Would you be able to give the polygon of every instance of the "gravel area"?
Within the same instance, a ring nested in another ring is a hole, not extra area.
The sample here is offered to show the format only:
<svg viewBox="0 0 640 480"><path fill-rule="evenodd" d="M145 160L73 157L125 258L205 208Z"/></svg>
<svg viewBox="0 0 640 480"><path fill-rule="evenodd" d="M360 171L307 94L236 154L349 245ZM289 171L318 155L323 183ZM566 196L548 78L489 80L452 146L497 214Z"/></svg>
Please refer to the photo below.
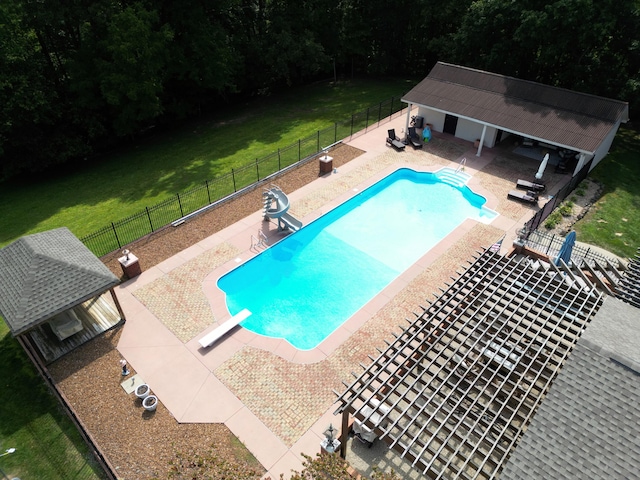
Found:
<svg viewBox="0 0 640 480"><path fill-rule="evenodd" d="M234 479L259 478L265 473L261 465L223 424L179 424L160 402L155 412L147 412L133 393L127 394L120 384L123 379L119 364L120 356L116 348L122 330L116 329L101 336L63 357L49 366L50 373L62 393L109 462L119 479L190 478ZM141 260L142 268L149 268L254 212L261 201L261 189L257 188L237 199L225 203L190 220L178 228L168 227L138 241L129 247ZM276 182L287 194L318 178L318 162L312 161L279 177ZM362 154L361 150L345 145L341 145L331 150L334 166L339 167ZM119 251L102 259L117 276L123 275L117 259ZM199 473L202 460L206 459L211 477L204 477ZM178 474L171 464L180 465Z"/></svg>

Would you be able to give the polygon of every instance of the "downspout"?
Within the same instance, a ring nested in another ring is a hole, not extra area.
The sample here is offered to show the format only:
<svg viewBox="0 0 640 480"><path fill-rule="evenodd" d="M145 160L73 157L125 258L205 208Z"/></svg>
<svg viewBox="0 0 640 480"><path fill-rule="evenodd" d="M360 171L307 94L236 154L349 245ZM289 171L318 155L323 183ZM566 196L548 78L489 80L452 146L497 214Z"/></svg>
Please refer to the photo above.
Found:
<svg viewBox="0 0 640 480"><path fill-rule="evenodd" d="M486 129L487 127L485 123L483 126L483 130L482 132L480 141L476 155L478 157L480 157L482 152L482 149L486 133Z"/></svg>

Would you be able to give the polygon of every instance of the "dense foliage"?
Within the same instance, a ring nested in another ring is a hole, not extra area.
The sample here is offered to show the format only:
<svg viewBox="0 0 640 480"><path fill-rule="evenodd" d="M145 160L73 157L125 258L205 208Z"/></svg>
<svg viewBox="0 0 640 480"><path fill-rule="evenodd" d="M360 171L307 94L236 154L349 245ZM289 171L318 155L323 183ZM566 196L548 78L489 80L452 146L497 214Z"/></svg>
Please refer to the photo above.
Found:
<svg viewBox="0 0 640 480"><path fill-rule="evenodd" d="M424 77L437 59L629 101L632 107L640 104L639 0L475 0L402 0L392 3L375 0L296 0L186 0L179 2L162 0L4 0L0 6L0 179L24 171L37 171L71 160L81 159L158 125L165 124L278 88L336 76L402 74Z"/></svg>

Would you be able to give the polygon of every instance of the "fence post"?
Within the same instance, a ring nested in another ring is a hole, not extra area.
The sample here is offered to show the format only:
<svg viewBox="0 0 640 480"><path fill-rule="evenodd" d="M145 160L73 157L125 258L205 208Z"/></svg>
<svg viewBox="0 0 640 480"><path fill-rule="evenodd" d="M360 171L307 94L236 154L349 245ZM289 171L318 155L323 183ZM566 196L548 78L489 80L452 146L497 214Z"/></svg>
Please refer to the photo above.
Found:
<svg viewBox="0 0 640 480"><path fill-rule="evenodd" d="M181 214L181 217L185 216L184 215L182 207L179 193L177 193L177 199L178 201Z"/></svg>
<svg viewBox="0 0 640 480"><path fill-rule="evenodd" d="M368 126L369 118L370 109L368 106L367 110L365 126L365 132L368 128Z"/></svg>
<svg viewBox="0 0 640 480"><path fill-rule="evenodd" d="M352 113L351 122L351 130L350 137L354 136L353 135L354 118L354 116Z"/></svg>
<svg viewBox="0 0 640 480"><path fill-rule="evenodd" d="M299 138L298 143L298 158L299 156L298 161L302 160L301 159L301 141Z"/></svg>
<svg viewBox="0 0 640 480"><path fill-rule="evenodd" d="M320 132L318 129L317 134L317 147L316 152L319 152L320 150Z"/></svg>
<svg viewBox="0 0 640 480"><path fill-rule="evenodd" d="M232 167L231 174L232 172L232 177L234 192L237 192L236 186L235 175L234 169Z"/></svg>
<svg viewBox="0 0 640 480"><path fill-rule="evenodd" d="M381 114L382 102L380 102L378 110L378 127L381 119Z"/></svg>
<svg viewBox="0 0 640 480"><path fill-rule="evenodd" d="M281 159L280 148L278 148L278 171L281 170Z"/></svg>
<svg viewBox="0 0 640 480"><path fill-rule="evenodd" d="M334 123L334 143L337 142L337 127L338 127L337 123L338 122Z"/></svg>
<svg viewBox="0 0 640 480"><path fill-rule="evenodd" d="M145 207L148 218L149 224L150 224L151 232L154 232L154 229L150 215L149 208L147 207Z"/></svg>
<svg viewBox="0 0 640 480"><path fill-rule="evenodd" d="M207 191L208 199L208 203L211 204L211 198L209 188L208 180L205 180L205 183Z"/></svg>
<svg viewBox="0 0 640 480"><path fill-rule="evenodd" d="M118 245L118 248L121 248L122 246L117 234L117 231L113 222L111 222L111 224L114 234L115 237Z"/></svg>
<svg viewBox="0 0 640 480"><path fill-rule="evenodd" d="M259 165L258 158L256 158L256 162L255 163L256 167L257 181L261 180L260 179L259 170Z"/></svg>

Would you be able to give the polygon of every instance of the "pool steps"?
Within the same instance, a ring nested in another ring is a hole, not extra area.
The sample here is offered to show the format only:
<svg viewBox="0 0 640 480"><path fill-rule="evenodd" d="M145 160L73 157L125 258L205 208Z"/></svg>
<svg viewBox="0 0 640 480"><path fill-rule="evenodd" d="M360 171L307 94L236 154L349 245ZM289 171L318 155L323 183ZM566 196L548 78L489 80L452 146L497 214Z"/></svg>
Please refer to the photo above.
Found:
<svg viewBox="0 0 640 480"><path fill-rule="evenodd" d="M470 180L471 176L459 170L454 170L450 168L442 168L436 172L436 176L444 183L457 187L461 187L466 185L466 183Z"/></svg>
<svg viewBox="0 0 640 480"><path fill-rule="evenodd" d="M241 322L247 318L252 314L249 310L244 309L226 321L211 332L200 339L199 342L202 348L206 348L210 346L218 340Z"/></svg>

